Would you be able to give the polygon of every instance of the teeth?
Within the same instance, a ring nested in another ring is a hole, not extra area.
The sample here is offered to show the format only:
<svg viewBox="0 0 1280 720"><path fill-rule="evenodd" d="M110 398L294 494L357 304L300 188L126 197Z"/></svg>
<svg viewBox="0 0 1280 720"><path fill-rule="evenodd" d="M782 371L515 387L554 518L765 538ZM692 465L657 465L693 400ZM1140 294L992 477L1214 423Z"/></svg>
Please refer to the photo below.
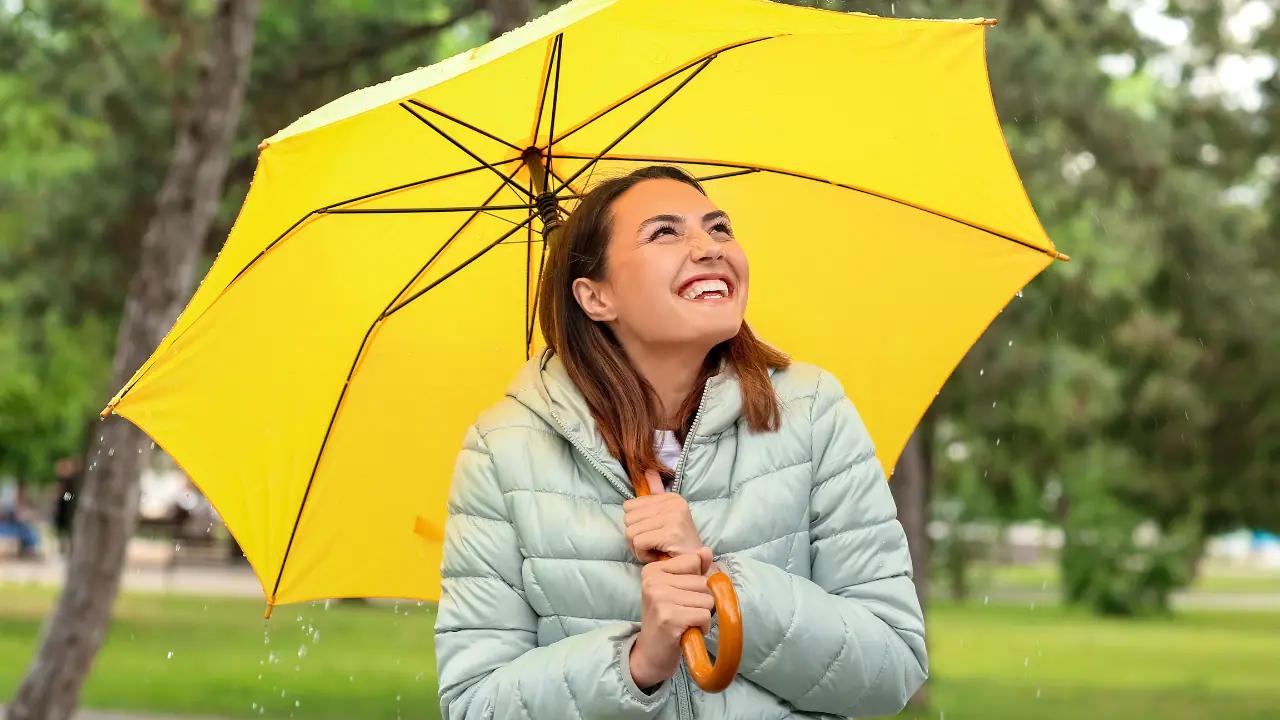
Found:
<svg viewBox="0 0 1280 720"><path fill-rule="evenodd" d="M709 279L696 281L692 283L681 293L681 297L690 300L694 300L701 294L705 292L719 292L723 298L729 295L727 283L723 280L719 279Z"/></svg>

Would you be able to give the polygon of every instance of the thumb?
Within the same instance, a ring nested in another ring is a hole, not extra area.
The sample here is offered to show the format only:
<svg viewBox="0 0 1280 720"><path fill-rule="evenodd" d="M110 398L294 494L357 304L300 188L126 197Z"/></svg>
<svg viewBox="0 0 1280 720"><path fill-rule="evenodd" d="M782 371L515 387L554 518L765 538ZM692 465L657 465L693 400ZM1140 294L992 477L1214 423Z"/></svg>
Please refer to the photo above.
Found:
<svg viewBox="0 0 1280 720"><path fill-rule="evenodd" d="M657 471L653 469L648 469L644 475L647 481L650 494L656 495L664 492L665 488Z"/></svg>
<svg viewBox="0 0 1280 720"><path fill-rule="evenodd" d="M709 547L704 546L697 551L700 561L700 575L706 575L711 567L713 560L713 553Z"/></svg>

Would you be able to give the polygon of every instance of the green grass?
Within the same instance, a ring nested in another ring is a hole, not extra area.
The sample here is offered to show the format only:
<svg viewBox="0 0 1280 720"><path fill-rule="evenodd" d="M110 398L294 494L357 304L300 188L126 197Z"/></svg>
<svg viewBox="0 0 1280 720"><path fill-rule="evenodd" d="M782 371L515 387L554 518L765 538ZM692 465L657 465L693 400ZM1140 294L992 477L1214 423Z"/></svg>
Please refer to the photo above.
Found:
<svg viewBox="0 0 1280 720"><path fill-rule="evenodd" d="M930 629L932 709L916 716L957 720L968 718L1158 718L1168 720L1203 718L1259 719L1280 717L1280 685L1276 681L1280 658L1280 613L1196 611L1165 618L1105 619L1057 607L984 605L980 602L969 606L937 605L930 614Z"/></svg>
<svg viewBox="0 0 1280 720"><path fill-rule="evenodd" d="M317 718L398 717L438 717L433 646L434 606L405 602L396 607L317 603L277 607L271 620L263 622L261 600L126 593L116 607L116 617L82 695L86 707L204 715ZM41 619L55 598L52 590L0 586L0 702L11 697L35 647Z"/></svg>
<svg viewBox="0 0 1280 720"><path fill-rule="evenodd" d="M1166 618L1111 620L1057 607L983 605L980 600L970 605L938 604L930 612L933 708L917 717L947 720L1018 718L1159 718L1163 720L1280 718L1280 640L1280 612L1189 612ZM246 717L346 718L357 717L437 717L431 607L404 602L397 610L386 606L310 605L277 608L265 635L260 602L251 600L132 594L122 597L113 626L84 693L84 704L90 707ZM0 698L10 697L35 645L41 619L53 600L52 590L0 586Z"/></svg>

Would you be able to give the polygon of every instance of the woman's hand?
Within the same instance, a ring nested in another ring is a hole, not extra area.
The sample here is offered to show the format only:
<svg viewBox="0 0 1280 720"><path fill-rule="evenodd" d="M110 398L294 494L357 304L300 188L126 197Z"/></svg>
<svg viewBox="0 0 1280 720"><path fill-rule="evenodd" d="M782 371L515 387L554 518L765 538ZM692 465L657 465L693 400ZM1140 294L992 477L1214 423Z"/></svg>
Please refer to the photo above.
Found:
<svg viewBox="0 0 1280 720"><path fill-rule="evenodd" d="M703 545L693 521L687 501L677 493L664 492L656 471L649 470L647 474L651 495L630 499L623 503L624 517L627 541L636 557L643 563L650 563L658 559L659 553L664 553L674 556L696 553Z"/></svg>
<svg viewBox="0 0 1280 720"><path fill-rule="evenodd" d="M674 674L681 658L680 637L688 627L700 627L704 633L708 632L714 600L708 589L706 575L712 563L712 554L709 548L701 547L695 553L680 555L645 565L641 572L642 620L638 637L633 645L629 659L632 676L637 686L644 688L658 684Z"/></svg>

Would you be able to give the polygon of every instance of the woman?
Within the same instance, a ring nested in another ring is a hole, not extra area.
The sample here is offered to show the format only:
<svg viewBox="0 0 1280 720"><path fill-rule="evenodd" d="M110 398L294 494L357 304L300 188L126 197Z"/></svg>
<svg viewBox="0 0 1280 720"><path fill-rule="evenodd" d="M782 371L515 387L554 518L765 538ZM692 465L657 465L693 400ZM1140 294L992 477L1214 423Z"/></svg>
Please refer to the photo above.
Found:
<svg viewBox="0 0 1280 720"><path fill-rule="evenodd" d="M487 409L467 432L450 493L436 638L442 715L446 718L808 718L897 712L928 675L923 619L912 583L909 554L893 501L867 431L835 376L810 363L794 362L757 339L743 321L749 282L747 258L726 216L710 201L697 181L674 167L652 166L601 183L585 195L562 229L552 235L539 296L545 350L527 362L500 402ZM679 636L687 626L708 630L707 649L715 655L716 631L706 579L711 572L727 573L740 600L744 646L738 676L724 693L706 694L690 681L680 656ZM626 467L646 477L654 494L636 499Z"/></svg>

